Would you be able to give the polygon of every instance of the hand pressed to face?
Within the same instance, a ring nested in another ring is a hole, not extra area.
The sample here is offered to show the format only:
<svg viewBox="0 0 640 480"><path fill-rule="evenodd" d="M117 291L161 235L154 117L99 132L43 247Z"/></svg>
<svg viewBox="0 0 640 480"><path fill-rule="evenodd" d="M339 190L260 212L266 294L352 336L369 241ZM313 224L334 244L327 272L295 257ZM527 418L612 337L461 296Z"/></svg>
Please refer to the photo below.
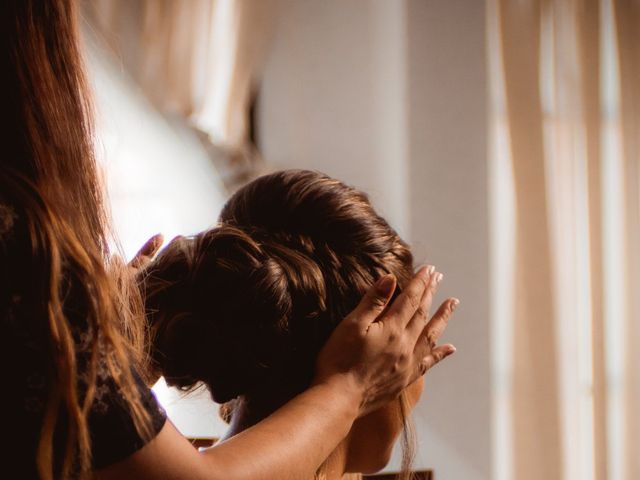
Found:
<svg viewBox="0 0 640 480"><path fill-rule="evenodd" d="M446 327L451 314L459 302L452 297L443 303L433 317L429 321L429 310L442 275L430 266L421 269L394 302L386 308L396 286L395 278L390 275L383 277L372 287L358 306L336 329L318 357L316 383L327 381L337 374L346 377L361 396L360 415L373 411L398 396L401 391L441 360L455 352L455 346L448 344L438 346L437 342Z"/></svg>

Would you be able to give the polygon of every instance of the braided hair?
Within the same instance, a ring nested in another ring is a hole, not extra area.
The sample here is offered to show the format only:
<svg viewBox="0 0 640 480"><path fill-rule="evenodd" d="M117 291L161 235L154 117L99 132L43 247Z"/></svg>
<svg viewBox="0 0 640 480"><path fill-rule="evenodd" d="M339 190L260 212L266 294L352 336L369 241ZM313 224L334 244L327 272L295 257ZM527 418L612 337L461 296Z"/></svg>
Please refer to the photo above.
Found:
<svg viewBox="0 0 640 480"><path fill-rule="evenodd" d="M373 208L365 194L323 174L311 171L289 170L260 177L235 193L222 210L216 227L190 238L178 237L163 250L145 272L142 280L153 347L151 358L156 371L164 375L168 384L188 389L203 381L208 387L215 402L223 403L240 396L265 400L277 391L287 399L307 388L312 378L316 356L338 322L354 309L370 285L383 273L394 273L401 290L412 277L413 261L409 247Z"/></svg>

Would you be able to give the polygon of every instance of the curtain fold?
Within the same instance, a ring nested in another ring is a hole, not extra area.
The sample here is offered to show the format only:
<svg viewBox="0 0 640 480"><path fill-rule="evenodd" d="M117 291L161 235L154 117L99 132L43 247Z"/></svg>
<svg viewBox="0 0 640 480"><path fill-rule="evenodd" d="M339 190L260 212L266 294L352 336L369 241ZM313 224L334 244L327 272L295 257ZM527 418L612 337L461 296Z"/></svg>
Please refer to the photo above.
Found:
<svg viewBox="0 0 640 480"><path fill-rule="evenodd" d="M516 222L515 255L513 349L517 354L513 360L513 370L511 407L513 418L513 477L524 480L559 478L559 408L558 404L556 358L552 282L549 221L545 206L546 178L544 167L543 125L539 86L537 80L539 76L541 5L540 1L520 2L501 0L499 6L502 51L504 66L507 111L516 202L515 210Z"/></svg>
<svg viewBox="0 0 640 480"><path fill-rule="evenodd" d="M262 0L258 2L250 0L236 0L226 4L218 0L215 5L215 14L219 17L212 22L214 26L209 40L210 50L210 60L207 64L205 76L210 79L207 88L207 94L202 98L194 118L197 124L211 135L214 141L233 148L246 145L248 141L248 127L250 102L254 93L256 79L263 65L270 39L273 33L275 14L277 7L276 0Z"/></svg>
<svg viewBox="0 0 640 480"><path fill-rule="evenodd" d="M141 87L146 96L162 111L187 118L210 138L213 143L234 153L247 150L249 139L249 108L256 82L265 59L277 16L278 0L192 0L186 1L164 0L97 0L85 3L85 11L92 26L108 44L128 72Z"/></svg>
<svg viewBox="0 0 640 480"><path fill-rule="evenodd" d="M207 0L190 0L186 2L178 2L171 0L145 0L140 3L141 10L137 21L141 24L137 43L131 43L130 47L138 50L138 64L130 67L136 79L152 102L163 110L190 118L198 107L199 95L198 86L200 71L198 64L206 62L210 49L208 41L215 4Z"/></svg>
<svg viewBox="0 0 640 480"><path fill-rule="evenodd" d="M623 187L625 204L624 221L626 267L624 272L626 309L626 341L625 370L623 380L624 407L626 416L625 421L624 450L625 464L623 468L627 479L640 479L640 294L640 183L640 2L636 0L613 0L614 16L618 47L621 133L622 141L622 169L624 181Z"/></svg>
<svg viewBox="0 0 640 480"><path fill-rule="evenodd" d="M605 314L603 300L603 281L602 202L601 133L602 129L600 95L601 86L600 75L601 64L600 59L601 12L599 2L591 0L580 0L576 5L576 21L578 44L578 56L581 91L581 109L584 134L588 196L589 230L590 299L592 335L593 401L593 469L593 480L606 480L608 459L607 428L606 418L607 414L605 338Z"/></svg>
<svg viewBox="0 0 640 480"><path fill-rule="evenodd" d="M640 324L640 1L628 0L495 0L499 27L489 34L500 36L499 68L494 71L504 85L505 107L494 115L493 122L505 122L516 203L514 219L504 218L498 221L514 223L514 251L513 336L503 348L513 353L509 397L512 452L505 452L501 460L510 465L509 479L628 480L640 478Z"/></svg>

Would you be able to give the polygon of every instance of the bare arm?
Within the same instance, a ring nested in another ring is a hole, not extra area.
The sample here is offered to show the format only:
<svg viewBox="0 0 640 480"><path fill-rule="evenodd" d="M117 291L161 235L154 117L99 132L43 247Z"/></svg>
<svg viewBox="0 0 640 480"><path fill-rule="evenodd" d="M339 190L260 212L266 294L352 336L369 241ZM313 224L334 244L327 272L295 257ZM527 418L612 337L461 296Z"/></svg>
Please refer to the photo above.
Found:
<svg viewBox="0 0 640 480"><path fill-rule="evenodd" d="M450 345L434 346L452 311L453 300L446 301L427 325L428 313L439 275L426 268L420 271L404 291L388 309L387 304L395 288L395 281L392 277L374 286L360 304L338 327L319 356L316 379L313 385L263 421L226 441L201 453L197 452L169 421L156 438L128 458L97 473L98 478L107 480L133 478L138 479L285 480L307 480L347 434L357 417L378 407L398 395L401 390L438 361L456 350Z"/></svg>

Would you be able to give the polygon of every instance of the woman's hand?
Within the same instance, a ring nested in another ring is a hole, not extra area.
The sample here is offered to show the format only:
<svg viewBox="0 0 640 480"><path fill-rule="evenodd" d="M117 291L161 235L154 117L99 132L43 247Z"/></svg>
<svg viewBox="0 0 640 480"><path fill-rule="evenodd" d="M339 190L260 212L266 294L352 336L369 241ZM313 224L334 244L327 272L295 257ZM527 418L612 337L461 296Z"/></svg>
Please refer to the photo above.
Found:
<svg viewBox="0 0 640 480"><path fill-rule="evenodd" d="M156 234L149 239L140 249L128 264L129 268L138 271L143 269L151 262L158 251L161 247L164 241L164 238L162 234Z"/></svg>
<svg viewBox="0 0 640 480"><path fill-rule="evenodd" d="M442 276L433 266L421 268L406 288L391 305L387 305L396 287L396 279L391 275L383 276L368 292L356 309L339 324L318 357L315 384L341 381L360 401L359 414L363 415L383 405L396 397L401 391L438 362L455 352L455 346L448 344L437 346L437 342L446 327L451 314L459 302L452 297L443 303L430 321L428 316L432 301Z"/></svg>
<svg viewBox="0 0 640 480"><path fill-rule="evenodd" d="M382 278L368 293L361 303L337 328L319 355L315 383L262 421L239 434L201 453L197 452L169 421L155 438L129 457L103 470L96 476L102 480L183 478L218 480L300 480L310 478L348 433L355 418L377 408L398 395L400 391L440 360L455 350L451 345L435 346L457 301L449 299L427 324L428 311L441 275L427 268L420 270L401 295L387 308L395 287L395 278Z"/></svg>

